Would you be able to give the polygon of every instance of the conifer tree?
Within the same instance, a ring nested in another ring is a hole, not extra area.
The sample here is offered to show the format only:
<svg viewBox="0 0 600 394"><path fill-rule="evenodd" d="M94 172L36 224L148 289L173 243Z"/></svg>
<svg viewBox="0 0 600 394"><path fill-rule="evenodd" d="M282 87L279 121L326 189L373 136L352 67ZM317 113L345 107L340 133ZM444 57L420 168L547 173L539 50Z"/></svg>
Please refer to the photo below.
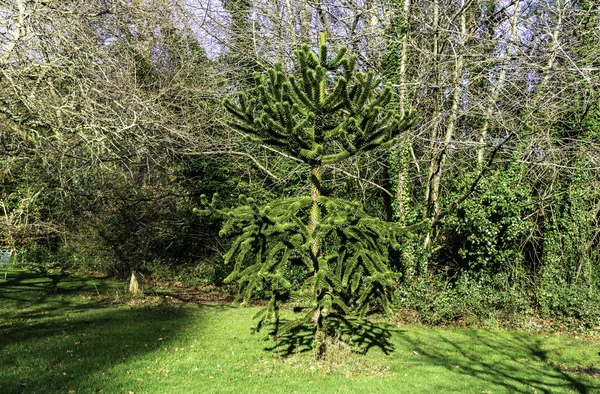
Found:
<svg viewBox="0 0 600 394"><path fill-rule="evenodd" d="M359 154L392 145L397 135L411 126L415 119L411 110L401 115L385 107L393 97L390 85L381 87L381 82L372 72L364 73L356 71L356 55L348 56L346 46L330 57L324 33L316 54L306 45L295 51L294 72L285 73L281 63L277 63L265 74L255 74L255 87L224 101L225 108L234 116L228 124L254 141L272 146L306 163L310 169L311 196L285 198L261 205L242 196L241 206L233 209L217 209L214 197L212 203L204 202L207 208L200 212L221 216L225 221L221 234L237 237L224 259L235 264L228 281L237 281L240 287L239 299L246 301L258 291L267 291L271 298L269 304L257 314L258 329L271 322L273 335L312 321L317 359L324 356L328 319L338 319L348 324L351 316L363 317L375 303L388 311L396 275L387 266L389 246L397 248L399 239L406 229L370 216L364 212L360 203L323 196L321 184L324 165L337 163ZM279 305L291 295L303 300L301 317L280 325ZM308 277L299 289L291 289L290 265L301 264L306 267Z"/></svg>

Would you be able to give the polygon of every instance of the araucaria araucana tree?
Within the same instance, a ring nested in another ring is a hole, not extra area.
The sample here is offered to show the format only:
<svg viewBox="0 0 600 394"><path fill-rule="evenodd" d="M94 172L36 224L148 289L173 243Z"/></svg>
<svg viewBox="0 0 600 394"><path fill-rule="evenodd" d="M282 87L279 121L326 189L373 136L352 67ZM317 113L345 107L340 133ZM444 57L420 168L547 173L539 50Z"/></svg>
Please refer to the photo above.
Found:
<svg viewBox="0 0 600 394"><path fill-rule="evenodd" d="M356 71L356 56L348 56L345 46L332 56L328 54L325 35L321 35L318 55L306 45L296 52L293 72L285 73L278 62L265 74L255 74L255 87L224 101L225 108L234 116L230 126L246 135L251 140L274 147L306 163L310 170L311 196L280 199L260 206L250 199L242 198L242 205L233 209L216 209L213 201L204 212L220 215L225 219L222 235L238 235L224 259L236 262L228 281L237 281L240 287L240 298L245 301L258 291L266 291L271 297L269 304L257 314L258 330L266 323L272 323L273 335L312 321L317 359L324 356L327 331L326 319L338 319L347 324L352 316L363 318L374 304L389 310L396 275L387 267L389 247L398 247L398 241L406 229L367 215L358 202L323 197L321 184L324 165L337 163L358 154L392 145L399 134L411 126L415 119L412 112L401 114L386 108L392 97L392 88L382 85L372 72L364 73ZM279 318L279 304L291 296L302 303L300 317L281 325ZM290 266L305 267L306 278L297 289L291 283Z"/></svg>

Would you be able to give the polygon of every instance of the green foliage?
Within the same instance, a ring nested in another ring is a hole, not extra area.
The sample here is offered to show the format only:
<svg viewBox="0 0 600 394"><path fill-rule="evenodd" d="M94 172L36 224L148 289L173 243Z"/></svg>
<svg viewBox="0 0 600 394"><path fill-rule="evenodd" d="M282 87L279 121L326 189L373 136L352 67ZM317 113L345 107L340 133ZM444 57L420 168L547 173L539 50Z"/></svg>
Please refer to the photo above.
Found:
<svg viewBox="0 0 600 394"><path fill-rule="evenodd" d="M457 323L472 325L486 325L493 321L501 320L508 321L531 312L532 308L531 298L523 287L515 288L507 287L508 278L506 274L501 274L491 278L475 277L465 273L453 282L443 275L433 275L414 277L411 281L403 283L398 292L402 307L418 312L419 318L422 322L433 325L447 325Z"/></svg>
<svg viewBox="0 0 600 394"><path fill-rule="evenodd" d="M600 273L596 264L600 257L598 250L599 240L597 240L600 209L597 204L598 194L594 187L595 177L591 171L580 171L571 176L571 182L561 182L555 186L559 192L556 197L552 214L547 220L544 238L544 270L543 274L553 278L559 283L573 284L579 282L591 285L597 282L600 277Z"/></svg>
<svg viewBox="0 0 600 394"><path fill-rule="evenodd" d="M50 282L46 284L46 292L53 294L57 293L59 284L67 275L67 270L73 267L73 259L65 248L58 247L55 245L47 245L33 244L27 248L19 251L19 266L23 267L35 272L44 277L50 279Z"/></svg>
<svg viewBox="0 0 600 394"><path fill-rule="evenodd" d="M36 165L26 166L22 169L22 178L0 182L0 245L20 248L36 242L44 243L51 242L58 236L59 226L57 222L60 189L55 183L45 179L41 179L36 172L40 170Z"/></svg>
<svg viewBox="0 0 600 394"><path fill-rule="evenodd" d="M379 305L386 311L390 311L391 291L398 275L391 272L387 266L389 248L399 248L399 241L410 229L369 216L362 209L359 203L320 196L318 201L324 210L316 232L310 232L307 224L310 213L311 197L283 198L261 206L242 196L242 206L230 209L216 209L215 200L199 213L225 218L221 236L236 236L235 241L225 257L225 263L234 262L234 269L225 282L238 281L240 288L238 299L246 302L253 296L265 292L270 298L269 304L257 314L259 330L265 322L273 321L274 327L289 330L309 321L318 310L332 318L345 319L351 316L364 318L374 305ZM292 299L303 311L302 316L287 323L285 327L279 327L279 303ZM316 236L321 240L321 254L316 266L310 257L310 249ZM301 283L295 283L297 272L302 272L307 278Z"/></svg>
<svg viewBox="0 0 600 394"><path fill-rule="evenodd" d="M598 291L598 285L590 286L583 283L568 283L559 277L544 276L538 285L537 290L537 300L541 315L545 317L549 317L561 322L562 325L570 330L581 331L586 331L600 325L600 310L597 305L600 305L600 291Z"/></svg>
<svg viewBox="0 0 600 394"><path fill-rule="evenodd" d="M57 194L57 188L50 183L40 182L32 187L23 182L6 180L0 183L0 247L6 247L15 250L13 261L52 280L45 289L50 293L55 293L59 283L65 275L65 270L72 267L73 261L66 250L61 247L62 238L60 232L60 227L56 222L56 209L59 205ZM25 179L32 175L28 172L34 172L39 169L35 166L23 168L23 174Z"/></svg>
<svg viewBox="0 0 600 394"><path fill-rule="evenodd" d="M571 328L586 329L600 325L600 312L597 307L600 300L600 270L597 263L600 259L598 232L600 217L600 208L598 204L597 175L593 171L583 169L564 176L556 185L556 194L552 214L548 217L545 227L543 257L544 264L541 269L536 289L537 301L542 314L559 320ZM590 167L591 163L580 159L577 164L583 168Z"/></svg>
<svg viewBox="0 0 600 394"><path fill-rule="evenodd" d="M541 202L520 165L514 164L488 172L473 195L444 218L438 236L445 242L435 256L431 277L413 276L408 271L399 293L404 307L417 311L423 321L432 324L449 324L457 321L483 324L492 319L515 322L522 316L536 314L550 319L552 326L584 331L598 326L599 278L598 263L598 209L597 174L588 169L592 165L580 158L571 164L580 170L564 173L554 182L551 196L545 195L543 216L539 212ZM458 181L460 185L469 185L472 175L467 175ZM458 188L454 197L462 195L465 190Z"/></svg>
<svg viewBox="0 0 600 394"><path fill-rule="evenodd" d="M407 21L400 11L401 10L396 10L395 14L388 28L386 46L386 51L383 63L386 71L386 75L389 80L397 83L401 60L400 54L402 45L401 40L406 33L407 27ZM400 1L395 1L391 3L397 7L400 5Z"/></svg>
<svg viewBox="0 0 600 394"><path fill-rule="evenodd" d="M587 108L587 116L584 117L581 123L581 127L584 131L582 138L587 141L598 141L600 138L600 96L596 95L595 101L591 103L589 108Z"/></svg>
<svg viewBox="0 0 600 394"><path fill-rule="evenodd" d="M327 333L327 320L336 318L346 323L349 316L363 318L377 304L386 311L390 310L396 276L387 265L389 248L398 249L402 228L367 215L359 203L322 196L322 182L323 165L337 163L356 155L392 145L397 135L411 126L415 120L412 111L399 115L385 107L393 98L390 84L380 89L380 80L371 73L355 72L356 56L347 56L344 46L335 55L329 56L324 33L320 38L319 53L313 53L306 45L295 52L296 62L292 73L284 72L282 64L277 62L266 74L255 74L255 88L238 93L234 99L225 99L224 105L234 118L228 125L244 134L252 141L270 145L309 165L311 196L284 198L260 205L243 196L239 208L217 209L213 200L202 213L225 219L221 236L237 236L223 260L234 263L233 271L226 281L236 281L240 287L239 299L246 301L257 294L267 294L271 302L256 315L258 331L266 323L272 323L272 334L294 329L309 321L313 323L317 358L324 356ZM280 303L295 297L301 311L300 317L280 326ZM304 280L294 282L289 274L300 271Z"/></svg>
<svg viewBox="0 0 600 394"><path fill-rule="evenodd" d="M493 275L500 273L508 273L512 281L518 280L523 272L524 255L522 251L526 238L531 232L533 222L527 218L533 208L533 192L523 180L521 170L518 165L509 165L508 167L490 171L479 185L477 193L460 204L455 211L444 218L442 232L445 239L445 244L439 255L440 263L452 271L463 270L472 274ZM459 180L457 196L463 195L476 174L471 174Z"/></svg>
<svg viewBox="0 0 600 394"><path fill-rule="evenodd" d="M392 98L392 90L389 84L379 91L381 81L371 72L367 73L355 72L356 56L346 56L347 49L343 46L331 59L328 53L324 35L322 35L318 54L313 53L307 45L296 51L296 67L292 75L283 71L282 63L277 63L265 74L255 74L255 89L237 93L236 99L225 99L224 106L235 117L228 125L242 132L252 140L280 148L288 154L309 164L331 164L377 148L390 146L395 142L394 137L411 126L416 121L412 112L398 115L393 111L385 108Z"/></svg>

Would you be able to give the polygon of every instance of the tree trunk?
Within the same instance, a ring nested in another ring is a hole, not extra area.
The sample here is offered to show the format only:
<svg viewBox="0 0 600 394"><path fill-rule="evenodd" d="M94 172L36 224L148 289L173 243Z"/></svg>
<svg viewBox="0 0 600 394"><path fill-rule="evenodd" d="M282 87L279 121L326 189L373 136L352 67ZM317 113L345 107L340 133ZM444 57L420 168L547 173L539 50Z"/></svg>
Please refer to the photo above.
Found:
<svg viewBox="0 0 600 394"><path fill-rule="evenodd" d="M438 154L432 158L428 180L429 193L425 208L431 220L431 225L424 242L424 248L427 249L431 246L435 224L440 214L440 207L441 181L448 148L453 137L459 113L461 100L464 88L463 83L464 55L464 48L467 37L465 1L460 1L460 19L459 48L460 52L457 53L455 61L454 84L451 109L446 122L444 137L441 149ZM423 269L427 271L427 265Z"/></svg>
<svg viewBox="0 0 600 394"><path fill-rule="evenodd" d="M396 216L400 222L404 222L406 218L407 212L406 202L410 199L410 193L407 182L409 175L410 156L408 156L412 149L410 138L402 137L401 144L406 146L400 146L398 164L398 174L395 199L397 208ZM406 111L406 104L408 101L406 88L407 76L408 54L408 20L411 0L404 0L403 8L402 12L404 20L403 22L405 27L403 33L401 48L399 74L398 78L399 88L399 106L400 114L404 115Z"/></svg>
<svg viewBox="0 0 600 394"><path fill-rule="evenodd" d="M440 78L439 55L439 1L435 0L433 6L433 28L432 59L432 70L435 80L432 90L433 102L433 109L430 136L430 151L432 155L426 182L423 209L421 218L426 219L429 214L429 203L432 190L432 177L436 170L435 161L436 141L438 137L438 120L443 120L441 99L439 97L439 93L441 82ZM424 244L429 245L429 233Z"/></svg>
<svg viewBox="0 0 600 394"><path fill-rule="evenodd" d="M313 239L310 250L310 258L315 272L318 272L319 268L318 263L318 258L320 247L320 241L316 231L316 227L320 220L321 215L318 203L318 199L321 194L321 181L323 166L319 163L312 166L311 171L311 207L308 228L313 237Z"/></svg>
<svg viewBox="0 0 600 394"><path fill-rule="evenodd" d="M309 219L308 229L312 236L312 243L310 249L310 258L314 271L313 275L317 275L319 271L320 240L317 228L321 215L318 199L321 194L321 181L323 168L319 159L311 168L311 198L312 202ZM322 359L325 355L325 325L322 306L318 306L313 318L314 330L314 336L316 355L316 359ZM322 289L316 296L317 303L320 304L325 294ZM318 291L316 288L314 291Z"/></svg>

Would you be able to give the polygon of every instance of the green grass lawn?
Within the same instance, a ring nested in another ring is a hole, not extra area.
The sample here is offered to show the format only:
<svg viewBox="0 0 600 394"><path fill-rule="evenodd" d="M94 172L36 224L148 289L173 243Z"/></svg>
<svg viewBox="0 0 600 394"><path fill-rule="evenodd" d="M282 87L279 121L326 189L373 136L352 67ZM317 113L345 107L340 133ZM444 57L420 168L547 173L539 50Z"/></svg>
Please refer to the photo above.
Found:
<svg viewBox="0 0 600 394"><path fill-rule="evenodd" d="M120 302L116 304L97 301L124 291L123 285L106 280L71 277L61 284L59 294L50 296L44 294L44 280L21 271L11 271L6 281L0 279L0 393L312 393L600 393L600 381L588 375L598 376L600 366L600 340L563 335L465 329L449 329L368 325L359 345L370 350L364 355L351 353L341 347L332 350L332 359L318 364L304 345L310 341L309 332L301 333L292 340L283 337L272 352L273 343L250 333L251 318L257 309L214 305L197 305L154 302L148 304Z"/></svg>

